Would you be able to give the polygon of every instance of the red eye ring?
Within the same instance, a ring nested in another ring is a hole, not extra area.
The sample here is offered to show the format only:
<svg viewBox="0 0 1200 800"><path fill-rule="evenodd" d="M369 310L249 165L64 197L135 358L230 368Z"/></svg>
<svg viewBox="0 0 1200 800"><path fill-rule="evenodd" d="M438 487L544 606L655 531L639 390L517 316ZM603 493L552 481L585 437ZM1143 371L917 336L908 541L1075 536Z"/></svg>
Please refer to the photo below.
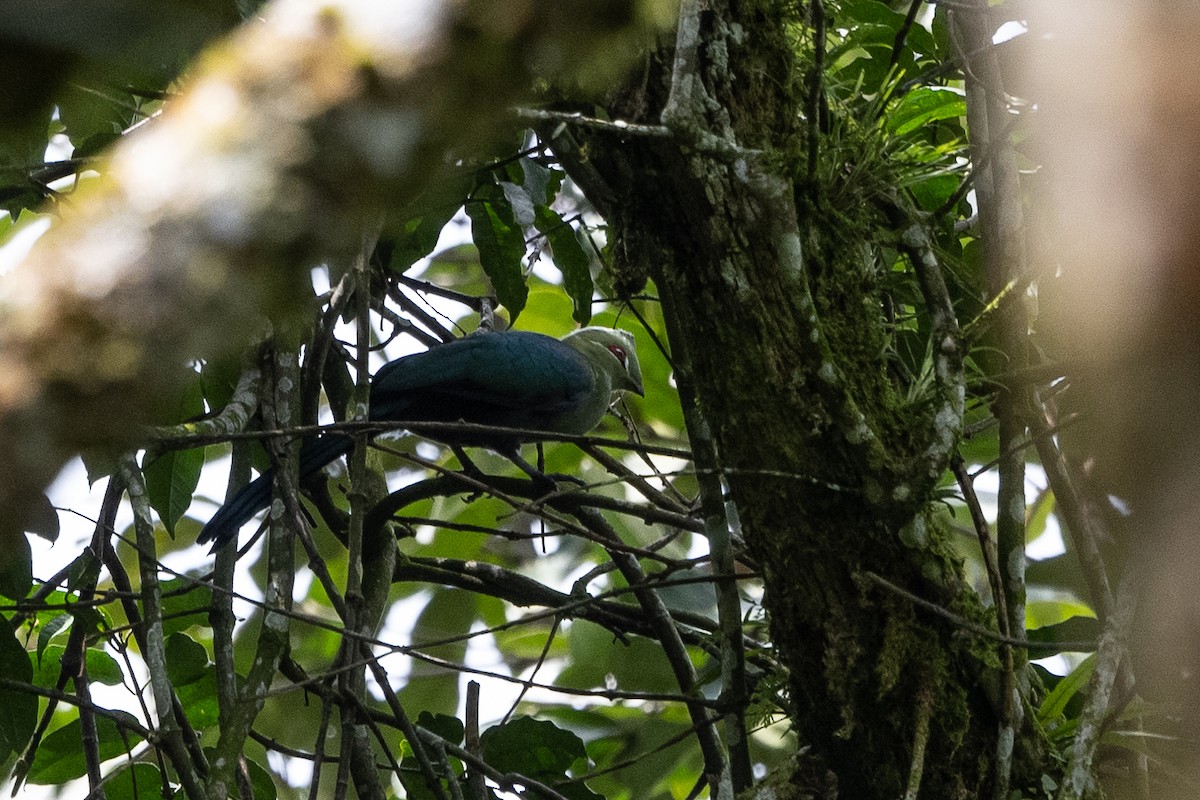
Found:
<svg viewBox="0 0 1200 800"><path fill-rule="evenodd" d="M627 354L625 349L617 345L607 345L607 349L618 359L624 367L627 363Z"/></svg>

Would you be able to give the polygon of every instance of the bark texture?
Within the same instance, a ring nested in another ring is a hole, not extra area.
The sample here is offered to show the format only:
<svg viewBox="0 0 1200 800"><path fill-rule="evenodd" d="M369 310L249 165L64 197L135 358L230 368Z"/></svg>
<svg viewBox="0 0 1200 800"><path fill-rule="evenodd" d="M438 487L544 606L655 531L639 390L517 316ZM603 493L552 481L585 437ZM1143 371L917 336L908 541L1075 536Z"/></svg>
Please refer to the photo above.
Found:
<svg viewBox="0 0 1200 800"><path fill-rule="evenodd" d="M866 209L830 209L803 185L805 84L797 80L786 16L774 5L716 1L694 14L700 45L689 52L686 3L679 41L649 57L638 79L598 102L609 116L631 123L668 123L672 137L627 136L581 126L557 134L552 145L611 225L617 248L618 283L633 291L647 275L653 279L664 307L684 402L696 402L710 429L753 556L764 572L774 637L789 671L790 700L801 745L812 745L823 766L796 771L798 787L816 796L892 799L905 793L925 730L921 797L986 797L997 722L998 661L992 646L968 638L884 588L875 576L971 618L980 613L925 511L961 428L962 392L942 375L928 393L903 394L888 377L882 355L886 350L879 246L847 219L868 219L878 237L889 236L887 214ZM951 365L962 358L952 337L936 344Z"/></svg>

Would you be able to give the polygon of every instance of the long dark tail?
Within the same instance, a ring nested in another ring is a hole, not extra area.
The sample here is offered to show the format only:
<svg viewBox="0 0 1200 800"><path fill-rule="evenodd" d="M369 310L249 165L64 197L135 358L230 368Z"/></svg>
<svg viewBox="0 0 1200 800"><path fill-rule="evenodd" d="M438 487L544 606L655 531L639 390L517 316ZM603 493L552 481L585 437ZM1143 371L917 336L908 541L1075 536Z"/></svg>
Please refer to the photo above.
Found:
<svg viewBox="0 0 1200 800"><path fill-rule="evenodd" d="M270 505L274 470L269 470L241 489L215 513L202 530L197 539L201 545L212 541L214 551L235 540L241 527L258 512ZM300 453L299 474L302 479L314 474L338 457L352 449L353 441L349 436L327 435L303 441Z"/></svg>

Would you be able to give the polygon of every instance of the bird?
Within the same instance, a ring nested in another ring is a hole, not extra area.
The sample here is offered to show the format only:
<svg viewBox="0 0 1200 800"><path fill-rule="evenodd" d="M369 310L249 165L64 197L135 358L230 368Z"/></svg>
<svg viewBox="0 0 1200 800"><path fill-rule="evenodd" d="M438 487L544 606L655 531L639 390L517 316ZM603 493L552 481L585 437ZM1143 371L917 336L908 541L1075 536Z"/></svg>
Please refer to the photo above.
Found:
<svg viewBox="0 0 1200 800"><path fill-rule="evenodd" d="M560 339L530 331L479 332L392 361L380 368L370 382L369 420L383 422L462 422L551 433L585 435L599 423L621 391L644 396L643 381L633 335L625 330L593 326L576 329ZM268 470L234 494L210 519L197 538L199 544L211 543L213 552L236 540L240 527L270 504L274 470ZM299 473L302 480L354 448L351 436L323 434L304 439L299 456ZM524 466L517 452L527 437L499 432L438 433L430 437L454 446L483 446L505 455Z"/></svg>

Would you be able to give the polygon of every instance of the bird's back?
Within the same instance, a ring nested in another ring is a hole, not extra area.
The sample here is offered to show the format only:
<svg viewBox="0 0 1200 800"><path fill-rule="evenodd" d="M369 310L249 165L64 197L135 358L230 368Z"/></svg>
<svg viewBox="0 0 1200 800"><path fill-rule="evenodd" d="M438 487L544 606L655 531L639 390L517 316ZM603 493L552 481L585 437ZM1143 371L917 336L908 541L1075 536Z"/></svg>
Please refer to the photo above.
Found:
<svg viewBox="0 0 1200 800"><path fill-rule="evenodd" d="M557 431L555 420L574 411L591 394L596 379L582 356L571 347L552 337L530 332L510 331L472 335L393 362L380 369L373 380L371 394L371 415L372 419L407 422L453 422L461 420L484 425ZM441 439L466 444L479 444L506 450L514 447L517 441L502 437L459 437L438 435Z"/></svg>

